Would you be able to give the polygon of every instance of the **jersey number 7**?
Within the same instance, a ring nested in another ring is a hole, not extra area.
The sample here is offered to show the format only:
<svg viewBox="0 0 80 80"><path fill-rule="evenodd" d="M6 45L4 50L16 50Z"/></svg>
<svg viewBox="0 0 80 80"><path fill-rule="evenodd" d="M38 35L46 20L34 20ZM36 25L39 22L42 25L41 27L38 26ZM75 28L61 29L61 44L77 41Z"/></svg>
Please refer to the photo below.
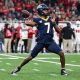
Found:
<svg viewBox="0 0 80 80"><path fill-rule="evenodd" d="M47 33L49 33L50 29L50 24L51 23L47 22L44 24L47 25Z"/></svg>

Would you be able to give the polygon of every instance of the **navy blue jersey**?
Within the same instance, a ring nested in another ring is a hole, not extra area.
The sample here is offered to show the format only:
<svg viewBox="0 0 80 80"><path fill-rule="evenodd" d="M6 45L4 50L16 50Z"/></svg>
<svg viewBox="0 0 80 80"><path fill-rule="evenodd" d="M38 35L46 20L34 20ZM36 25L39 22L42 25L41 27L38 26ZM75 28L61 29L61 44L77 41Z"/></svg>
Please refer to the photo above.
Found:
<svg viewBox="0 0 80 80"><path fill-rule="evenodd" d="M33 18L33 21L37 23L38 27L37 26L38 31L37 36L37 42L44 43L48 43L52 41L53 39L53 27L54 25L51 21L51 17L48 17L48 18L44 20L45 19L39 18Z"/></svg>
<svg viewBox="0 0 80 80"><path fill-rule="evenodd" d="M59 54L59 53L61 50L61 48L57 45L53 39L53 31L54 23L51 22L51 17L50 17L45 20L41 18L33 18L33 21L37 23L38 25L37 30L38 28L37 39L37 43L31 53L31 55L33 58L37 56L40 51L45 47L48 51L53 52Z"/></svg>

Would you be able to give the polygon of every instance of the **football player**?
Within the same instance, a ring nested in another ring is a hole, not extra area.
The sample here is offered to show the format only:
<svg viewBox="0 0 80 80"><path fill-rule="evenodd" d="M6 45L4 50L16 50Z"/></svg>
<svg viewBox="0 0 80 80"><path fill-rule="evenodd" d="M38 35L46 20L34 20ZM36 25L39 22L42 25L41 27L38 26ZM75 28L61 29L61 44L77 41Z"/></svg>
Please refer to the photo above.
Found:
<svg viewBox="0 0 80 80"><path fill-rule="evenodd" d="M61 68L61 75L67 75L67 73L65 69L65 60L64 53L61 48L57 45L53 39L54 34L53 36L54 31L53 33L53 26L58 33L60 32L57 26L55 21L53 20L56 20L49 16L50 13L49 12L49 7L48 9L47 5L43 4L39 4L41 5L38 5L37 10L39 15L40 16L32 19L33 20L28 20L26 21L26 25L32 26L36 26L38 30L37 35L37 41L36 39L37 43L29 56L23 60L23 61L16 69L11 72L11 74L13 74L19 72L24 65L26 64L38 55L38 54L44 47L49 51L55 53L60 56Z"/></svg>

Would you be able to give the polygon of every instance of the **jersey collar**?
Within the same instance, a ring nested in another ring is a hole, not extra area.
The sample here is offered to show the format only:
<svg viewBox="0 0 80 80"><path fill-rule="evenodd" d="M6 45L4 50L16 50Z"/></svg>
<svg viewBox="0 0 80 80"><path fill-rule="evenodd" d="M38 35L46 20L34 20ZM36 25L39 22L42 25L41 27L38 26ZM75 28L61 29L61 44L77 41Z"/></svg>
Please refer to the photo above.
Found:
<svg viewBox="0 0 80 80"><path fill-rule="evenodd" d="M39 17L45 21L48 21L49 17L49 15L46 19L42 17Z"/></svg>

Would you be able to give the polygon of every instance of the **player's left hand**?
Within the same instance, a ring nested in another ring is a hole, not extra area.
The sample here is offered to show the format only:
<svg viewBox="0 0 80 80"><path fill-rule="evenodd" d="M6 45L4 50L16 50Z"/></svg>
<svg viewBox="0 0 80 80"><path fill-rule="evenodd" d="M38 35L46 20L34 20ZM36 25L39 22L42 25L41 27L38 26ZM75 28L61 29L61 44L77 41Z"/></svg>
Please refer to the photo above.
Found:
<svg viewBox="0 0 80 80"><path fill-rule="evenodd" d="M55 18L51 18L51 22L54 23L55 22Z"/></svg>

